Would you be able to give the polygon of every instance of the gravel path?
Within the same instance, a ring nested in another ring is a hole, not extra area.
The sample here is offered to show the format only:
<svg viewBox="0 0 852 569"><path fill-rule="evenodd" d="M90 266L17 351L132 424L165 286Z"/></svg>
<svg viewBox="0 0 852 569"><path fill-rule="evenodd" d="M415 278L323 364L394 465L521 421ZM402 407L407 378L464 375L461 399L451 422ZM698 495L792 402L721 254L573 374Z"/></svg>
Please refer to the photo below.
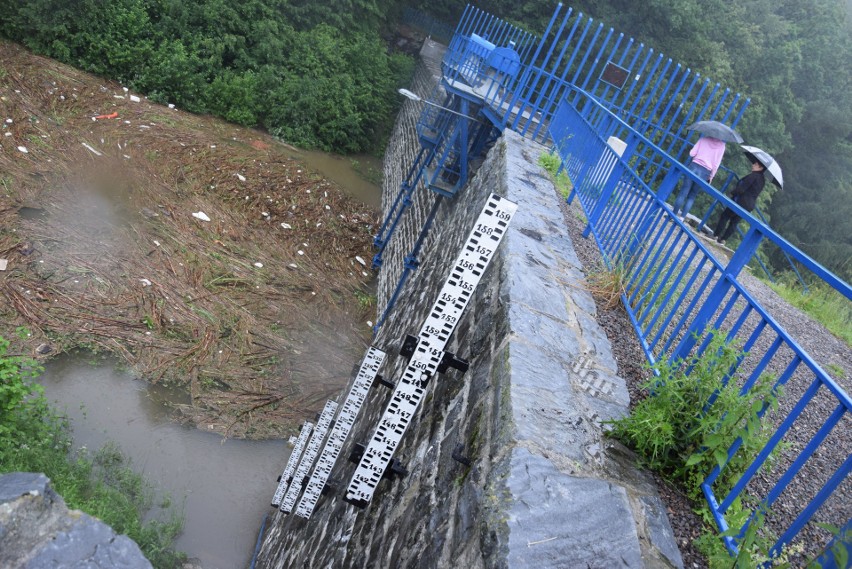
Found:
<svg viewBox="0 0 852 569"><path fill-rule="evenodd" d="M787 303L762 281L750 275L743 275L739 280L754 298L799 344L823 369L827 369L847 393L852 392L852 349L812 319ZM786 527L827 477L852 451L852 422L847 415L846 420L837 426L829 438L773 506L769 525ZM632 404L644 397L638 386L651 375L644 366L645 358L627 314L620 308L608 310L598 303L598 320L610 339L619 367L619 374L627 380ZM693 513L693 506L681 492L658 478L660 493L667 506L673 528L687 568L708 567L706 560L693 548L693 540L702 533L702 521ZM837 400L826 395L823 388L785 440L787 447L779 456L780 465L791 462L837 404ZM583 238L581 233L585 226L583 213L578 203L570 206L561 201L567 227L575 249L588 274L603 267L600 251L593 240ZM848 479L818 512L817 519L840 526L852 517L852 480ZM767 417L776 422L783 418L814 377L803 370L793 376L787 386L778 412ZM748 485L747 491L755 495L764 495L785 469L776 467L770 473L762 474ZM808 555L816 554L825 541L825 535L817 535L821 530L807 529L799 535ZM773 358L767 371L780 375L783 371L784 358ZM764 352L770 341L767 335L759 339L752 351L759 354Z"/></svg>

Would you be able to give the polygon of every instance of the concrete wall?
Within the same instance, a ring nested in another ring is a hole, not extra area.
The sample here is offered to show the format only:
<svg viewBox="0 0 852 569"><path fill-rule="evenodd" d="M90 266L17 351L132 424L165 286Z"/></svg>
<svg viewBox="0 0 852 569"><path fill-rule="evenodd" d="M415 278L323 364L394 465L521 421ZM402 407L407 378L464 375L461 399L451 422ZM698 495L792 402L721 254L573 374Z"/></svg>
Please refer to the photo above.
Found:
<svg viewBox="0 0 852 569"><path fill-rule="evenodd" d="M257 562L257 568L324 567L540 567L667 567L682 566L665 511L651 480L631 466L627 452L604 438L600 422L627 412L628 396L605 337L595 320L595 304L583 287L584 273L566 233L555 190L536 160L543 149L508 131L492 150L463 192L442 204L421 262L373 344L389 354L381 372L387 379L398 379L407 362L397 351L405 334L416 335L489 192L494 192L519 204L518 212L447 348L472 364L465 375L453 370L435 377L395 455L411 472L405 477L381 482L372 502L363 511L342 501L355 465L345 461L355 442L367 444L391 394L390 389L374 386L332 475L338 490L321 498L310 521L277 512L271 516ZM388 256L380 277L380 303L385 302L396 284L401 257ZM423 221L422 210L407 216L395 250L407 252ZM413 123L404 143L395 138L390 148L412 147ZM397 194L399 184L387 183L385 201ZM420 194L421 206L435 197Z"/></svg>

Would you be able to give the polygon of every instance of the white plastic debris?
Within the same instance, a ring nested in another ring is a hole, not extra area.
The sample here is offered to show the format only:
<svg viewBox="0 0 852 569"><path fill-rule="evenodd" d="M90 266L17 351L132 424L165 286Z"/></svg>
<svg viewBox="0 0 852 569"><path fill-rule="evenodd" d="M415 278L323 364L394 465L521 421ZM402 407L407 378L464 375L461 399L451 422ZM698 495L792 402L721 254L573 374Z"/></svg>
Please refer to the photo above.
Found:
<svg viewBox="0 0 852 569"><path fill-rule="evenodd" d="M263 268L263 264L259 262L255 262L254 265L255 267L259 268Z"/></svg>
<svg viewBox="0 0 852 569"><path fill-rule="evenodd" d="M280 223L281 227L285 229L292 229L292 227L290 224L286 223Z"/></svg>
<svg viewBox="0 0 852 569"><path fill-rule="evenodd" d="M0 259L0 271L5 271L8 265L8 260L6 259Z"/></svg>
<svg viewBox="0 0 852 569"><path fill-rule="evenodd" d="M300 250L297 251L297 252L300 256L304 255L304 251Z"/></svg>
<svg viewBox="0 0 852 569"><path fill-rule="evenodd" d="M88 144L86 143L82 143L83 146L93 153L98 156L102 156L102 153L97 150Z"/></svg>
<svg viewBox="0 0 852 569"><path fill-rule="evenodd" d="M130 95L130 101L135 102L140 102L141 100L138 96L132 95Z"/></svg>
<svg viewBox="0 0 852 569"><path fill-rule="evenodd" d="M26 147L22 146L18 146L17 149L21 152L26 154L27 152L28 154L28 150Z"/></svg>
<svg viewBox="0 0 852 569"><path fill-rule="evenodd" d="M8 124L13 124L13 119L9 118L8 118L4 121Z"/></svg>
<svg viewBox="0 0 852 569"><path fill-rule="evenodd" d="M299 267L296 264L292 263L291 262L288 266L291 268L295 269Z"/></svg>
<svg viewBox="0 0 852 569"><path fill-rule="evenodd" d="M373 322L368 320L367 322L366 320L366 325L367 323L368 327L372 328L374 324L373 323Z"/></svg>
<svg viewBox="0 0 852 569"><path fill-rule="evenodd" d="M247 181L246 180L245 176L242 175L238 173L236 175L240 181L245 182L243 181Z"/></svg>
<svg viewBox="0 0 852 569"><path fill-rule="evenodd" d="M113 95L113 97L117 99L121 99L124 100L125 98L124 96L120 95Z"/></svg>
<svg viewBox="0 0 852 569"><path fill-rule="evenodd" d="M369 276L367 272L362 271L362 276L366 277Z"/></svg>
<svg viewBox="0 0 852 569"><path fill-rule="evenodd" d="M154 242L155 246L160 247L161 245L159 241L157 240L153 240L153 244Z"/></svg>
<svg viewBox="0 0 852 569"><path fill-rule="evenodd" d="M362 257L358 256L355 257L355 258L357 262L366 267L366 262Z"/></svg>
<svg viewBox="0 0 852 569"><path fill-rule="evenodd" d="M11 132L8 132L4 133L4 136L12 136L12 133Z"/></svg>
<svg viewBox="0 0 852 569"><path fill-rule="evenodd" d="M122 87L122 88L124 92L128 92L130 90L126 87Z"/></svg>
<svg viewBox="0 0 852 569"><path fill-rule="evenodd" d="M207 222L211 221L211 219L202 211L198 211L200 212L194 212L193 211L192 216L200 220Z"/></svg>
<svg viewBox="0 0 852 569"><path fill-rule="evenodd" d="M169 103L168 106L169 109L173 109L175 108L175 104Z"/></svg>
<svg viewBox="0 0 852 569"><path fill-rule="evenodd" d="M143 279L139 279L143 287L147 287L152 285L151 281L145 278L141 278Z"/></svg>
<svg viewBox="0 0 852 569"><path fill-rule="evenodd" d="M262 212L262 214L261 214L264 218L268 218L270 216L269 212Z"/></svg>
<svg viewBox="0 0 852 569"><path fill-rule="evenodd" d="M325 205L325 209L327 210L331 210L331 207L329 205Z"/></svg>

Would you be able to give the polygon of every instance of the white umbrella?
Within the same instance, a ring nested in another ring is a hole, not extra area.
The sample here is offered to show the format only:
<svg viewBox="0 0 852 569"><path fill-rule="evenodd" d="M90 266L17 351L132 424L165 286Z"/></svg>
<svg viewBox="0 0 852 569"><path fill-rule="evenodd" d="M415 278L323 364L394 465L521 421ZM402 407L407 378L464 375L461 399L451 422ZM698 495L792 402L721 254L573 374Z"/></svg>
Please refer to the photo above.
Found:
<svg viewBox="0 0 852 569"><path fill-rule="evenodd" d="M747 157L753 162L757 161L764 165L772 180L779 188L783 188L783 177L781 169L777 162L771 155L759 148L746 145L740 145L744 150Z"/></svg>

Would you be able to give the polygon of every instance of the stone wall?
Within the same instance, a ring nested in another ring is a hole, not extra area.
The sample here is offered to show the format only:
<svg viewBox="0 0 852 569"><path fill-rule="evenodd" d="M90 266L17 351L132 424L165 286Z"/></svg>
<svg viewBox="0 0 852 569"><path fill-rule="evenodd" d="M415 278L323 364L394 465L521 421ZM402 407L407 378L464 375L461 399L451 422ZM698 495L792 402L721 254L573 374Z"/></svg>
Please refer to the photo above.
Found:
<svg viewBox="0 0 852 569"><path fill-rule="evenodd" d="M90 569L151 569L151 565L143 555L136 543L126 536L116 534L110 527L98 520L79 511L69 511L62 498L51 488L49 479L43 474L17 472L0 476L0 567L7 569L78 569L84 567Z"/></svg>
<svg viewBox="0 0 852 569"><path fill-rule="evenodd" d="M556 190L536 161L543 149L507 131L459 195L442 203L421 260L373 344L389 354L380 374L395 382L408 363L397 352L406 333L416 336L489 193L494 192L519 204L516 215L446 349L471 362L466 374L453 370L435 376L395 455L408 469L409 475L381 482L371 503L362 510L342 500L355 466L345 460L356 443L367 444L392 392L379 385L374 386L333 472L336 490L320 498L311 520L276 513L271 516L256 566L260 568L321 567L463 568L520 567L681 567L682 563L664 509L652 480L632 466L629 452L603 437L601 422L627 413L628 395L624 380L619 378L608 341L595 320L595 304L585 288L582 267L567 236ZM410 249L425 216L422 207L407 214L379 278L380 312L396 285L402 257ZM411 118L406 131L397 131L390 148L417 150ZM387 182L385 202L397 194L399 181ZM434 199L426 190L418 190L421 207ZM403 155L395 155L393 171L406 165Z"/></svg>
<svg viewBox="0 0 852 569"><path fill-rule="evenodd" d="M383 212L388 212L399 194L401 185L405 180L420 146L415 126L425 103L406 99L399 113L383 160ZM437 196L433 192L423 191L422 184L412 197L412 202L390 240L383 255L384 261L381 272L381 284L377 295L380 315L390 298L402 273L404 257L410 253L422 226ZM419 63L409 89L424 98L429 97L435 89L439 89L441 74L441 61L446 47L427 39L422 47ZM436 236L430 234L426 239L424 250L429 250Z"/></svg>

